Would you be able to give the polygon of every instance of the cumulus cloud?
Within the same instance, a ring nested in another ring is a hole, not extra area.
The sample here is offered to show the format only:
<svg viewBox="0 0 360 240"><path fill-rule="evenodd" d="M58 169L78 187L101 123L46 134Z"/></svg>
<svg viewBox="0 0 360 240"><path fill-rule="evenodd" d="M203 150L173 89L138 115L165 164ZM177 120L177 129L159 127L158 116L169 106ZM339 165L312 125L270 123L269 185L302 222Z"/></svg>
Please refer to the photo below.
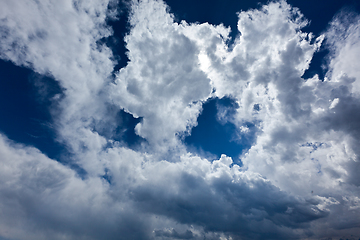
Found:
<svg viewBox="0 0 360 240"><path fill-rule="evenodd" d="M68 161L77 164L87 172L81 177L68 165L50 159L35 148L17 144L0 134L0 192L0 237L12 239L205 239L304 239L347 236L359 234L359 153L359 71L352 65L359 57L359 18L343 12L334 18L327 32L317 37L300 30L308 24L298 9L293 8L284 1L272 2L258 9L238 13L238 37L232 44L228 44L230 29L222 25L176 22L164 2L152 0L130 1L130 29L125 38L129 63L115 74L115 81L110 81L115 62L111 50L98 41L111 35L112 31L106 24L106 17L115 15L107 1L1 1L0 20L0 57L54 78L63 89L63 97L58 99L60 112L54 117L60 140L69 147L73 157ZM225 155L214 161L187 152L182 139L196 124L204 101L214 97L231 97L236 103L230 114L221 115L221 122L231 121L242 134L249 132L247 124L253 124L256 131L253 145L241 156L242 166L235 164L231 158ZM136 150L129 149L109 134L121 121L116 120L121 109L141 119L134 131L146 141ZM318 50L324 39L331 51L329 69L326 80L321 82L316 75L310 79L301 78L311 61L312 55Z"/></svg>
<svg viewBox="0 0 360 240"><path fill-rule="evenodd" d="M208 98L211 92L211 87L209 79L198 67L199 63L198 55L200 50L198 46L185 35L180 27L174 22L173 18L167 11L164 3L155 1L133 2L130 22L132 29L125 39L127 46L130 61L127 66L119 71L116 78L116 83L112 90L112 99L114 103L135 115L143 117L143 121L136 127L136 132L147 140L158 152L160 146L175 146L179 144L176 138L176 133L187 131L196 124L196 119L200 111L202 102Z"/></svg>
<svg viewBox="0 0 360 240"><path fill-rule="evenodd" d="M5 237L24 239L64 239L97 239L105 237L109 239L126 239L130 238L145 239L162 235L172 236L176 238L195 236L196 230L187 229L183 235L174 230L169 233L165 231L164 225L158 222L168 219L183 224L196 226L205 229L202 231L240 233L248 237L264 234L256 231L255 225L268 227L275 236L285 236L283 230L290 232L293 226L302 225L306 226L308 221L326 216L326 212L321 211L314 202L312 207L302 199L296 198L281 191L259 175L240 172L237 165L230 167L232 160L224 155L218 160L211 163L205 159L188 155L182 157L182 161L178 163L145 161L143 156L129 150L109 149L102 155L109 160L121 157L123 161L112 160L112 186L103 178L93 178L81 179L74 170L48 158L36 149L15 144L1 135L2 176L1 195L1 234ZM163 227L151 232L151 227ZM253 228L252 233L248 233L248 227ZM159 218L151 221L152 216Z"/></svg>
<svg viewBox="0 0 360 240"><path fill-rule="evenodd" d="M0 53L2 58L13 62L18 65L29 67L38 73L50 76L57 80L66 93L60 104L61 113L56 120L60 133L68 146L76 151L83 144L78 141L79 134L87 131L79 129L90 126L91 119L95 119L98 115L94 113L105 109L99 93L112 70L114 64L111 60L112 55L110 49L98 43L100 39L109 36L112 32L110 28L106 26L106 16L109 1L52 1L19 1L13 2L1 1L2 8L0 13L1 25L0 32L1 36ZM77 131L77 137L71 136Z"/></svg>
<svg viewBox="0 0 360 240"><path fill-rule="evenodd" d="M358 174L355 173L359 167L357 132L359 128L357 123L358 101L358 86L359 76L356 69L350 65L358 55L358 17L352 13L342 12L334 18L324 36L327 44L331 51L329 69L325 81L320 81L317 76L311 79L301 79L302 72L299 67L287 58L283 58L286 68L280 67L282 74L276 76L276 80L270 82L268 94L264 90L259 96L267 101L267 105L271 104L273 109L264 107L259 111L264 113L260 126L261 131L257 137L257 141L243 157L242 161L248 170L256 171L276 182L281 189L304 196L314 194L333 200L327 201L326 208L331 209L330 214L339 211L346 211L350 207L342 201L343 196L357 196L359 192L358 187L359 183ZM339 222L332 218L332 228L347 229L342 232L357 232L358 230L349 231L354 225L354 218L339 218ZM298 50L296 55L306 56L306 48L301 51L301 41L297 41L298 46L294 45ZM298 64L303 64L307 61L299 61ZM277 86L276 81L282 84ZM292 57L295 52L290 52ZM255 91L251 91L254 95Z"/></svg>

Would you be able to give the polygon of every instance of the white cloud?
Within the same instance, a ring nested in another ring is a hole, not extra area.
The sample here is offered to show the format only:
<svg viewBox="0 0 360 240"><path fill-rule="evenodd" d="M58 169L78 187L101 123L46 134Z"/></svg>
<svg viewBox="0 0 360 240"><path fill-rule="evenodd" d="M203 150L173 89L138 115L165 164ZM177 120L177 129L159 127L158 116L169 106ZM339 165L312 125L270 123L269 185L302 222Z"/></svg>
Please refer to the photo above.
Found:
<svg viewBox="0 0 360 240"><path fill-rule="evenodd" d="M323 82L316 77L306 80L300 78L303 73L304 65L308 61L308 57L298 58L298 62L291 62L289 57L283 58L278 69L280 74L275 74L276 78L270 80L266 90L259 93L258 89L248 90L253 96L262 98L261 106L271 106L262 108L256 116L261 122L257 141L243 157L244 166L247 170L258 172L265 176L285 191L304 196L314 195L332 197L341 204L329 206L331 222L331 227L338 229L339 235L332 232L327 236L344 236L342 234L359 231L355 229L349 230L344 225L353 226L357 221L353 218L339 215L336 221L334 216L340 211L347 211L348 207L340 200L343 195L358 196L359 175L354 173L359 169L358 140L357 133L359 128L358 123L358 89L357 85L360 79L356 69L349 64L359 58L356 56L358 41L356 37L359 31L357 20L341 29L335 29L341 38L337 39L334 33L334 25L340 24L343 19L336 17L325 35L326 41L332 43L333 54L329 65L330 69L327 80ZM282 55L297 59L293 56L310 56L312 51L308 43L297 40L284 50ZM319 236L326 236L324 232L330 225L325 225L318 232ZM239 112L239 122L241 122L242 112ZM271 77L271 70L267 74ZM295 55L294 49L298 49ZM343 55L348 51L349 55Z"/></svg>
<svg viewBox="0 0 360 240"><path fill-rule="evenodd" d="M180 223L194 227L191 232L202 232L202 228L215 233L225 231L250 237L248 227L268 225L277 236L284 236L283 227L277 227L278 224L284 225L286 234L291 234L293 225L302 224L306 219L321 218L325 213L301 200L280 191L269 182L256 174L240 172L238 165L230 167L232 160L224 155L218 160L211 163L205 159L189 155L182 156L180 162L174 163L146 158L133 151L124 149L109 149L100 156L108 160L108 166L112 174L112 184L110 185L102 178L90 177L82 179L77 176L74 170L48 158L36 149L12 143L1 135L0 149L2 158L1 179L1 205L0 232L3 237L23 239L97 239L104 236L108 239L128 238L149 239L152 233L151 229L158 229L157 235L171 223L173 227ZM291 215L284 211L289 207L293 209Z"/></svg>
<svg viewBox="0 0 360 240"><path fill-rule="evenodd" d="M184 34L181 27L174 23L172 16L167 12L165 4L159 1L142 1L137 3L133 3L130 21L132 29L125 39L130 61L127 66L118 72L116 82L112 89L112 99L114 103L135 115L143 117L143 121L136 127L136 132L147 140L158 151L163 148L167 149L168 144L173 147L179 144L176 138L176 133L188 131L192 126L196 125L196 120L201 108L201 102L207 99L211 92L210 80L206 76L199 68L199 62L198 55L200 51L199 47Z"/></svg>
<svg viewBox="0 0 360 240"><path fill-rule="evenodd" d="M92 132L89 128L93 121L99 121L106 115L103 97L100 92L108 81L114 65L111 50L96 42L102 38L109 36L112 32L105 22L109 0L99 1L56 1L48 0L46 1L1 1L0 26L1 41L0 46L0 56L4 59L9 60L18 65L29 67L41 74L49 75L59 82L60 86L64 89L64 97L59 104L61 112L55 120L61 140L65 142L73 151L78 152L84 147L88 147L83 138L90 139L90 147L100 147L105 141L100 139L96 133L90 138Z"/></svg>
<svg viewBox="0 0 360 240"><path fill-rule="evenodd" d="M0 232L1 236L11 239L64 239L75 239L70 236L78 234L75 225L81 229L86 230L85 225L90 223L94 228L98 224L104 225L103 220L97 220L91 216L99 214L104 214L106 210L105 204L111 202L106 195L107 184L100 179L95 179L81 180L74 171L48 158L35 148L22 146L11 142L2 136L0 136L1 169L0 204L1 211L0 226ZM90 229L87 234L92 234ZM90 220L85 224L86 219Z"/></svg>
<svg viewBox="0 0 360 240"><path fill-rule="evenodd" d="M358 40L360 36L360 32L359 28L360 24L360 17L355 13L348 11L350 10L342 9L334 18L330 24L329 28L326 34L327 37L326 42L331 52L330 63L329 65L330 69L327 74L327 77L333 81L339 81L338 79L343 77L344 75L350 78L354 78L359 79L360 75L360 71L356 64L360 51L360 44ZM358 82L360 81L355 81L353 84L352 92L359 94L359 87Z"/></svg>
<svg viewBox="0 0 360 240"><path fill-rule="evenodd" d="M222 25L175 23L165 4L159 0L131 1L130 30L125 39L130 62L117 73L114 85L109 79L114 65L110 48L96 44L98 40L112 34L105 21L109 1L1 1L0 20L0 57L28 67L39 73L52 75L64 89L64 98L60 99L61 111L55 122L62 141L70 147L75 162L88 172L82 179L70 168L50 159L34 148L12 143L0 134L0 192L0 236L11 239L122 239L204 238L263 239L314 238L340 236L358 233L359 196L359 150L359 117L358 70L350 65L358 59L358 20L346 25L340 25L341 18L335 18L327 33L317 39L300 31L307 23L299 12L283 1L270 3L260 9L239 13L238 29L241 33L232 46L226 44L230 29ZM242 157L243 167L234 164L231 158L224 155L212 162L187 152L178 135L189 131L195 124L203 102L213 97L231 96L239 105L234 119L226 119L226 114L220 116L222 121L231 121L238 126L239 133L250 131L243 123L250 122L257 126L256 140L251 148ZM114 113L121 108L142 119L135 131L150 144L138 152L127 148L96 131L101 128L111 128L116 122ZM323 82L316 77L305 80L301 78L325 36L333 51L327 80ZM110 184L102 177L106 174Z"/></svg>

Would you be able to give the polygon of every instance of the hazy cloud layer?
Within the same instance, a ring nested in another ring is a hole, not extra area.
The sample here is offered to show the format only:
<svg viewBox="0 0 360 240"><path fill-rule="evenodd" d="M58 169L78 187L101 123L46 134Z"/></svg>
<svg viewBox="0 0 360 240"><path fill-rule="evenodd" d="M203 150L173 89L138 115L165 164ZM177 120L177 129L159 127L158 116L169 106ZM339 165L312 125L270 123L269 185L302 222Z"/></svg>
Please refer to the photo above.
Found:
<svg viewBox="0 0 360 240"><path fill-rule="evenodd" d="M359 16L344 11L335 16L324 35L316 37L300 30L308 24L299 11L283 1L270 3L258 9L239 13L238 29L239 35L232 45L228 45L230 29L221 25L175 22L164 2L155 0L131 1L130 30L125 39L129 60L128 64L117 72L113 82L111 76L115 62L110 49L98 41L111 35L112 31L106 24L106 17L114 14L107 1L5 1L0 1L0 57L54 78L63 89L63 95L58 97L59 108L54 118L59 140L65 143L72 155L67 161L79 166L87 172L81 177L70 167L47 157L37 149L12 142L4 135L0 134L0 237L8 239L306 239L360 237L359 145L360 101L359 89L360 73L356 65L360 57ZM238 106L231 118L224 114L221 121L229 121L236 125L240 135L248 132L246 123L253 123L256 129L254 145L241 156L242 166L235 165L232 159L224 155L212 162L187 151L182 140L196 124L203 103L211 97L221 98L225 96L233 98ZM112 132L117 126L116 113L122 109L143 120L135 127L136 133L146 140L136 150L127 148L103 132ZM324 81L315 76L309 80L301 78L323 41L330 50L328 72Z"/></svg>

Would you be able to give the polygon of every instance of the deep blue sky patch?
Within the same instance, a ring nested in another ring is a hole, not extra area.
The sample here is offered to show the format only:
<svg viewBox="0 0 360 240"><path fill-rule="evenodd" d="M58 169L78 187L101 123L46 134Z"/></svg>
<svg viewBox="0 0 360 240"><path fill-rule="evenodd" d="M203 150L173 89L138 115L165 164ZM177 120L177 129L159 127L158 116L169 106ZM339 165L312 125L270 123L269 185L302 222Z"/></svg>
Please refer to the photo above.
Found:
<svg viewBox="0 0 360 240"><path fill-rule="evenodd" d="M199 124L191 130L191 134L185 138L185 142L190 150L194 150L206 155L206 152L215 155L218 159L223 153L233 158L236 163L240 163L238 158L240 154L251 146L254 139L254 125L249 123L246 125L252 129L248 134L242 134L232 122L219 119L218 112L219 114L219 108L226 108L227 111L226 118L231 119L237 108L236 102L230 98L226 98L219 99L214 97L203 104L203 109L197 120Z"/></svg>
<svg viewBox="0 0 360 240"><path fill-rule="evenodd" d="M56 104L50 99L57 94L61 94L61 89L56 81L48 77L37 74L27 68L15 66L11 62L0 60L0 127L0 131L4 133L11 139L18 142L35 146L52 158L59 159L60 155L67 151L56 139L56 133L54 123L50 112L56 113Z"/></svg>

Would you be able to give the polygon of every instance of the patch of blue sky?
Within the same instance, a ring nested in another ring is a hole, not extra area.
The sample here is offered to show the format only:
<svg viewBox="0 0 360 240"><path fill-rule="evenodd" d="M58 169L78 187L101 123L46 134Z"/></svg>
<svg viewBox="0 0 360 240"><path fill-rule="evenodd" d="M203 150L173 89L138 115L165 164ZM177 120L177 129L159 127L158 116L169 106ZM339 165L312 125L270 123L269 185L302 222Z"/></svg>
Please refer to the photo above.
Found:
<svg viewBox="0 0 360 240"><path fill-rule="evenodd" d="M199 124L191 130L191 134L186 137L184 141L190 151L194 151L206 156L211 156L215 159L218 159L223 153L233 158L234 162L241 165L241 161L239 157L243 152L248 150L254 142L256 130L255 124L251 123L244 123L244 128L248 129L247 133L239 131L241 130L233 124L230 120L236 111L237 105L233 99L225 97L221 99L216 98L212 98L203 104L203 109L197 120ZM226 110L225 116L219 113L224 111L225 108Z"/></svg>
<svg viewBox="0 0 360 240"><path fill-rule="evenodd" d="M34 72L27 68L16 66L12 63L8 61L0 60L0 73L1 77L0 86L0 131L14 141L36 147L48 156L61 162L68 162L67 158L71 155L67 150L66 146L57 139L56 126L53 120L57 115L60 110L57 105L57 100L62 97L63 92L57 81L48 76L44 76ZM107 127L95 129L99 134L109 139L120 142L124 145L133 148L137 147L144 139L135 134L134 128L141 120L141 118L135 118L130 114L121 109L116 109L112 106L109 106L108 112L114 115L115 124L103 123ZM74 166L75 170L78 167Z"/></svg>
<svg viewBox="0 0 360 240"><path fill-rule="evenodd" d="M61 95L62 91L56 81L49 77L39 75L27 68L19 67L7 61L0 60L0 73L1 77L0 86L0 132L2 132L12 140L21 143L36 147L51 158L58 159L66 153L66 147L56 140L56 133L53 120L51 113L56 114L56 102L51 100L56 95Z"/></svg>
<svg viewBox="0 0 360 240"><path fill-rule="evenodd" d="M9 61L0 60L0 133L4 134L12 141L35 147L50 158L58 161L72 168L82 178L86 177L86 171L78 165L72 161L73 154L68 150L67 146L58 139L54 119L60 111L57 105L57 101L62 97L63 91L57 81L48 76L40 75L27 68L16 66Z"/></svg>

